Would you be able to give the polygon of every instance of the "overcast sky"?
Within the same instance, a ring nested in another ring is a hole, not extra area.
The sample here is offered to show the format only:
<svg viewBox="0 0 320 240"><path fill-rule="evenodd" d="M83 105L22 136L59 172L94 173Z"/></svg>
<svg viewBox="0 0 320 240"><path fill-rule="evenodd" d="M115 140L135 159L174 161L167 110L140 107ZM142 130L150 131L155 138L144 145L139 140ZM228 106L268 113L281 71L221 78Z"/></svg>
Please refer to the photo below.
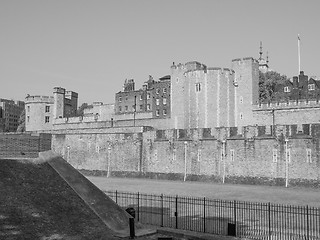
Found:
<svg viewBox="0 0 320 240"><path fill-rule="evenodd" d="M241 0L228 1L204 0L89 0L85 1L79 0L27 0L0 0L0 98L23 100L27 94L36 95L52 95L52 87L59 86L78 92L80 103L99 101L110 103L114 102L114 94L122 89L125 78L135 78L137 90L150 74L156 79L169 74L172 62L200 61L210 67L231 67L231 59L243 57L259 58L259 44L262 40L264 53L269 52L270 67L275 70L290 77L298 73L297 33L301 38L301 65L306 74L320 76L320 46L319 13L320 1L279 0L275 1Z"/></svg>

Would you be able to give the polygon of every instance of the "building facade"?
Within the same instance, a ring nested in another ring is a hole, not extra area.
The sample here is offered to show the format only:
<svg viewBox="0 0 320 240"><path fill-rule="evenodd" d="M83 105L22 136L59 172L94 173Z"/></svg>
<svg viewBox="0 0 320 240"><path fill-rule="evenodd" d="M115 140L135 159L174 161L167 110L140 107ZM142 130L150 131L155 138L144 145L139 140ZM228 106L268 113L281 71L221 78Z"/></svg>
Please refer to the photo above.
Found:
<svg viewBox="0 0 320 240"><path fill-rule="evenodd" d="M133 79L126 80L124 84L123 91L116 93L115 98L115 115L132 114L138 113L136 114L146 113L151 117L156 119L169 118L171 114L170 107L171 103L170 88L171 87L170 80L170 74L159 79L159 81L155 81L150 75L148 81L146 81L142 88L138 90L135 90L135 84Z"/></svg>
<svg viewBox="0 0 320 240"><path fill-rule="evenodd" d="M70 91L65 91L65 89L60 87L55 87L54 89L53 96L41 96L37 95L33 96L27 96L25 103L25 115L26 131L52 131L54 119L59 118L71 117L76 115L77 106L78 98L78 94L74 92Z"/></svg>
<svg viewBox="0 0 320 240"><path fill-rule="evenodd" d="M292 78L292 81L288 80L284 83L276 85L275 90L274 97L275 101L299 100L302 99L320 99L320 80L318 80L314 77L310 77L310 79L307 75L306 76L302 70L299 75Z"/></svg>
<svg viewBox="0 0 320 240"><path fill-rule="evenodd" d="M51 96L42 96L36 95L34 96L27 96L25 100L25 117L26 131L36 131L41 130L43 131L52 129L53 118L52 117L53 112L54 98Z"/></svg>
<svg viewBox="0 0 320 240"><path fill-rule="evenodd" d="M27 100L27 106L39 106L34 102L45 104L32 114L40 122L32 122L27 108L27 131L31 131L70 128L127 127L152 127L156 129L183 129L229 127L240 127L258 125L275 125L320 123L320 106L319 102L320 90L320 82L315 78L309 78L302 72L291 81L277 85L275 95L278 101L264 104L259 102L259 75L262 65L268 70L262 61L248 57L246 58L232 59L230 68L207 67L206 65L196 61L180 64L172 64L170 74L155 81L151 75L140 90L135 90L135 83L133 79L126 80L123 86L123 90L115 94L115 104L94 103L92 108L84 110L84 116L72 118L76 113L78 94L61 88L54 88L54 96L46 101L42 98L36 100L34 97ZM45 112L45 108L49 108L49 112ZM52 124L57 125L56 129Z"/></svg>
<svg viewBox="0 0 320 240"><path fill-rule="evenodd" d="M19 124L19 119L22 112L24 108L25 104L23 101L17 101L4 99L0 99L0 132L14 132L16 131Z"/></svg>
<svg viewBox="0 0 320 240"><path fill-rule="evenodd" d="M171 110L172 119L174 128L207 128L233 126L244 126L252 122L252 105L258 101L259 63L252 58L244 58L242 59L236 59L232 60L232 68L223 68L209 67L196 61L183 64L173 65L171 68L171 93L172 97Z"/></svg>

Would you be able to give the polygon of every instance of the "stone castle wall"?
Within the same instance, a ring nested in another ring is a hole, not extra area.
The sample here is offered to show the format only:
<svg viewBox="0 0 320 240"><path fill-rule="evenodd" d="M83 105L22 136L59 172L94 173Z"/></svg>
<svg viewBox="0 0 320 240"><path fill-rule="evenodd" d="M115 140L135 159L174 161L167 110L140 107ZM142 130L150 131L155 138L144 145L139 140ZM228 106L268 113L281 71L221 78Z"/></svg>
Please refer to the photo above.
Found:
<svg viewBox="0 0 320 240"><path fill-rule="evenodd" d="M310 125L300 125L277 126L274 130L271 126L266 127L218 128L167 130L152 131L142 128L127 129L120 132L108 130L94 132L89 129L84 133L77 131L66 133L53 134L52 149L62 154L74 167L93 173L97 172L117 176L133 176L185 180L205 180L232 183L244 183L284 185L288 174L290 185L310 185L320 187L320 153L319 148L320 124ZM286 147L288 151L288 165L286 165Z"/></svg>
<svg viewBox="0 0 320 240"><path fill-rule="evenodd" d="M259 125L266 124L272 125L283 124L294 124L315 123L319 123L320 119L320 103L316 100L300 100L298 101L292 100L285 102L274 102L257 105L253 105L253 111L254 123Z"/></svg>

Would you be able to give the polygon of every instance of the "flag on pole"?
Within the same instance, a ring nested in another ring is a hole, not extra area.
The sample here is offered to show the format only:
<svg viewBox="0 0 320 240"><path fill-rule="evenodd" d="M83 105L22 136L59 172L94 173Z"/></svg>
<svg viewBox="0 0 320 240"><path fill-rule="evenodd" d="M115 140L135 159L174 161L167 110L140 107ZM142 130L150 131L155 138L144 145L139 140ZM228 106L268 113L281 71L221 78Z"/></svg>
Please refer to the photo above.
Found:
<svg viewBox="0 0 320 240"><path fill-rule="evenodd" d="M299 73L300 75L301 68L300 53L300 45L301 39L300 41L300 36L298 33L298 63Z"/></svg>

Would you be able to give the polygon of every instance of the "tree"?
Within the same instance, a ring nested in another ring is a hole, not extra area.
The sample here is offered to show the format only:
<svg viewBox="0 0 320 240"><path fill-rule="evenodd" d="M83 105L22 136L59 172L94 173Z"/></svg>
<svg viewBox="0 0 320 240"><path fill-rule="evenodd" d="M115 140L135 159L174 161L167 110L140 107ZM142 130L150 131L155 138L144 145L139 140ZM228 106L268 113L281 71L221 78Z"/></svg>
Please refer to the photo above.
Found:
<svg viewBox="0 0 320 240"><path fill-rule="evenodd" d="M88 105L88 103L84 103L77 109L76 116L83 116L84 112L84 109L88 108L92 108L93 106L92 105Z"/></svg>
<svg viewBox="0 0 320 240"><path fill-rule="evenodd" d="M284 84L288 79L286 75L280 75L280 73L273 71L269 71L263 74L260 70L259 75L259 98L260 102L267 102L272 100L273 98L276 87L276 85L280 84Z"/></svg>
<svg viewBox="0 0 320 240"><path fill-rule="evenodd" d="M25 110L24 108L20 115L18 123L19 124L17 128L16 132L24 132L26 131L25 126Z"/></svg>

